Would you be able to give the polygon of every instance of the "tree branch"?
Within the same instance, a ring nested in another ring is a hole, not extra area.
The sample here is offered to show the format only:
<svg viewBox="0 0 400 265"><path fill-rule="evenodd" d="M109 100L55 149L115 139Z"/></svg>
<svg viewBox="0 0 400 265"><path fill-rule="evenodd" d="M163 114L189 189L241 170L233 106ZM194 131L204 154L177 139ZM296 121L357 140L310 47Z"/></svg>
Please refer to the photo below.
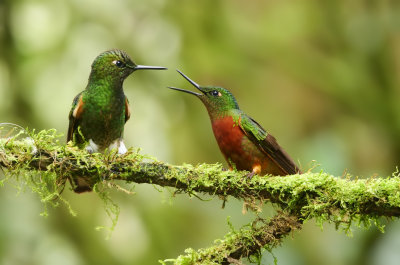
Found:
<svg viewBox="0 0 400 265"><path fill-rule="evenodd" d="M144 156L133 150L121 156L115 153L101 154L89 154L85 151L69 145L58 145L57 136L54 130L30 134L30 138L0 138L0 167L8 172L7 176L32 174L53 176L48 178L39 178L41 182L48 180L39 190L65 185L66 179L70 179L76 191L90 189L100 183L108 183L118 180L137 183L146 183L177 188L175 193L186 193L190 195L203 194L217 196L225 201L230 196L243 200L247 207L258 211L265 203L270 202L284 210L286 214L280 214L267 223L263 223L258 220L251 229L251 237L245 227L237 233L230 234L214 248L189 253L201 259L205 257L224 257L223 262L232 262L242 257L252 255L264 247L274 247L280 240L294 229L298 229L301 223L307 219L316 218L317 222L331 221L348 229L353 220L362 222L368 226L382 216L389 217L400 217L400 178L397 172L387 178L351 179L348 175L344 178L338 178L323 172L282 177L262 176L255 176L250 179L246 177L249 172L225 171L220 164L184 165L180 166L172 165ZM220 249L218 256L213 250ZM224 242L231 242L226 247ZM55 190L46 192L51 194Z"/></svg>
<svg viewBox="0 0 400 265"><path fill-rule="evenodd" d="M71 146L60 146L51 141L42 141L45 134L34 140L37 150L33 155L27 141L12 140L0 142L0 166L11 173L15 173L21 170L53 172L57 175L57 179L70 179L74 180L81 178L91 185L104 181L122 180L128 182L155 184L161 186L167 186L177 188L177 193L184 192L192 195L196 192L224 198L230 196L246 201L256 208L256 202L271 202L286 210L300 215L304 218L338 216L342 217L346 216L353 217L357 215L396 217L400 216L400 179L398 175L386 178L355 179L345 178L338 178L322 172L282 177L265 176L254 176L250 179L246 177L249 172L225 171L220 164L201 164L196 166L188 165L177 166L158 161L143 162L150 159L132 150L125 155L109 154L89 154L85 151Z"/></svg>
<svg viewBox="0 0 400 265"><path fill-rule="evenodd" d="M206 249L202 249L195 251L192 249L185 250L186 255L181 255L176 259L166 260L162 263L168 262L172 262L175 264L242 264L239 259L246 257L256 256L256 258L261 258L261 249L266 248L270 250L275 247L280 245L283 238L287 236L294 231L301 228L302 223L297 216L291 215L285 212L277 212L279 213L268 222L259 218L250 225L245 226L238 231L232 231L226 235L224 239L217 241L213 246Z"/></svg>

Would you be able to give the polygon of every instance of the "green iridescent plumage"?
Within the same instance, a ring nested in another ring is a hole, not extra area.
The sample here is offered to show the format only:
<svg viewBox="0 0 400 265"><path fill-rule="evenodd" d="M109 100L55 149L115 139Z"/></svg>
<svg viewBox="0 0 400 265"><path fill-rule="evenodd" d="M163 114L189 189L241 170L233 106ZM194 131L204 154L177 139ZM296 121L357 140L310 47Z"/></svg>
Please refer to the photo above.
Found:
<svg viewBox="0 0 400 265"><path fill-rule="evenodd" d="M101 152L116 148L119 154L124 154L127 150L122 140L124 130L124 126L130 115L129 104L123 90L123 82L130 74L137 70L147 69L162 70L167 68L155 66L148 66L136 65L124 51L115 49L104 52L97 56L92 65L88 83L85 90L81 92L74 98L69 116L69 125L67 137L67 142L70 141L82 148L84 147L90 152ZM86 178L76 178L73 184L75 192L92 191L92 184L87 182Z"/></svg>
<svg viewBox="0 0 400 265"><path fill-rule="evenodd" d="M118 148L118 153L125 153L126 149L122 141L125 123L129 118L130 114L128 101L123 91L123 82L130 74L137 70L148 69L153 69L158 70L167 68L162 67L144 66L136 65L124 51L115 49L101 53L93 62L91 71L86 89L80 93L74 98L72 106L69 116L69 128L67 137L67 141L73 140L75 144L86 147L90 152L101 152L107 149Z"/></svg>

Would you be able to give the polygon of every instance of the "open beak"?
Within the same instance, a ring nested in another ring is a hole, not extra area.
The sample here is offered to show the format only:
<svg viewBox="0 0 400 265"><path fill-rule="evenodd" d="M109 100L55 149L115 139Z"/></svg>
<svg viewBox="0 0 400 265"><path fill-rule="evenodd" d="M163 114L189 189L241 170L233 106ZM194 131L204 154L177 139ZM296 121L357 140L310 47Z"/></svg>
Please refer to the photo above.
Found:
<svg viewBox="0 0 400 265"><path fill-rule="evenodd" d="M196 96L202 96L202 94L187 90L179 88L173 87L168 87L168 88L179 91L195 95Z"/></svg>
<svg viewBox="0 0 400 265"><path fill-rule="evenodd" d="M197 83L192 80L187 76L177 69L177 72L180 74L189 82L199 90L202 92L203 92L201 88ZM179 88L173 87L168 87L168 88L183 92L191 94L198 96L202 96L202 94L187 90Z"/></svg>
<svg viewBox="0 0 400 265"><path fill-rule="evenodd" d="M137 66L131 68L134 70L167 70L167 68L166 67L158 66L153 66L139 65L135 65Z"/></svg>

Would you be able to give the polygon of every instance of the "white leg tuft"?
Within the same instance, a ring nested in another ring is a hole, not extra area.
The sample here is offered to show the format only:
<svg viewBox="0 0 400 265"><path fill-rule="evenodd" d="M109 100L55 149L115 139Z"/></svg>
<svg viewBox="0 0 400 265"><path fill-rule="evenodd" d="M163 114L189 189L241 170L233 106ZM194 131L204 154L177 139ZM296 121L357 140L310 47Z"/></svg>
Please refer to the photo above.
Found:
<svg viewBox="0 0 400 265"><path fill-rule="evenodd" d="M87 144L86 149L89 153L93 153L98 152L98 148L99 149L97 145L94 143L92 139L90 139L88 145Z"/></svg>
<svg viewBox="0 0 400 265"><path fill-rule="evenodd" d="M118 153L121 154L125 154L127 151L127 149L122 140L119 142Z"/></svg>
<svg viewBox="0 0 400 265"><path fill-rule="evenodd" d="M123 139L119 139L115 140L112 144L111 143L107 150L118 149L118 154L125 154L127 151L127 149L124 144L122 140Z"/></svg>

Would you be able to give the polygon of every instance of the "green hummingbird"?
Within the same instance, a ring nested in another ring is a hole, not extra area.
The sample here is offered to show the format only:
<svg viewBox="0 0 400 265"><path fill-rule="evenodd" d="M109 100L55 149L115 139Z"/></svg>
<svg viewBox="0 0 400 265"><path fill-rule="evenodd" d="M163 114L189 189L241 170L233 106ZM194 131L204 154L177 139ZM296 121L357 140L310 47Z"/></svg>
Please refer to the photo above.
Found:
<svg viewBox="0 0 400 265"><path fill-rule="evenodd" d="M114 49L102 53L96 57L91 67L91 71L86 89L78 94L73 101L71 110L69 114L69 125L67 137L67 142L72 140L77 146L84 147L91 153L96 152L100 152L117 148L119 154L124 154L127 150L123 142L124 125L130 117L129 102L123 91L123 83L126 78L135 71L140 70L165 70L165 67L136 65L127 54L125 51Z"/></svg>
<svg viewBox="0 0 400 265"><path fill-rule="evenodd" d="M69 114L69 125L67 137L67 142L72 141L81 148L85 147L88 152L102 152L116 148L119 154L124 154L127 150L123 142L124 125L130 117L129 102L123 91L123 83L126 78L135 71L140 70L165 70L165 67L136 65L127 54L125 51L114 49L102 53L96 57L91 67L91 71L86 89L78 94L73 101L71 110ZM74 191L79 193L92 190L93 184L87 178L79 177L73 180L75 184Z"/></svg>
<svg viewBox="0 0 400 265"><path fill-rule="evenodd" d="M169 88L194 95L200 99L207 109L215 137L220 149L231 169L243 170L250 171L249 178L255 174L262 175L270 174L282 176L292 174L301 173L301 171L288 154L282 148L277 142L275 138L253 119L241 111L233 94L226 89L221 87L209 86L200 86L180 71L177 70L181 75L202 93L199 93L174 87Z"/></svg>

